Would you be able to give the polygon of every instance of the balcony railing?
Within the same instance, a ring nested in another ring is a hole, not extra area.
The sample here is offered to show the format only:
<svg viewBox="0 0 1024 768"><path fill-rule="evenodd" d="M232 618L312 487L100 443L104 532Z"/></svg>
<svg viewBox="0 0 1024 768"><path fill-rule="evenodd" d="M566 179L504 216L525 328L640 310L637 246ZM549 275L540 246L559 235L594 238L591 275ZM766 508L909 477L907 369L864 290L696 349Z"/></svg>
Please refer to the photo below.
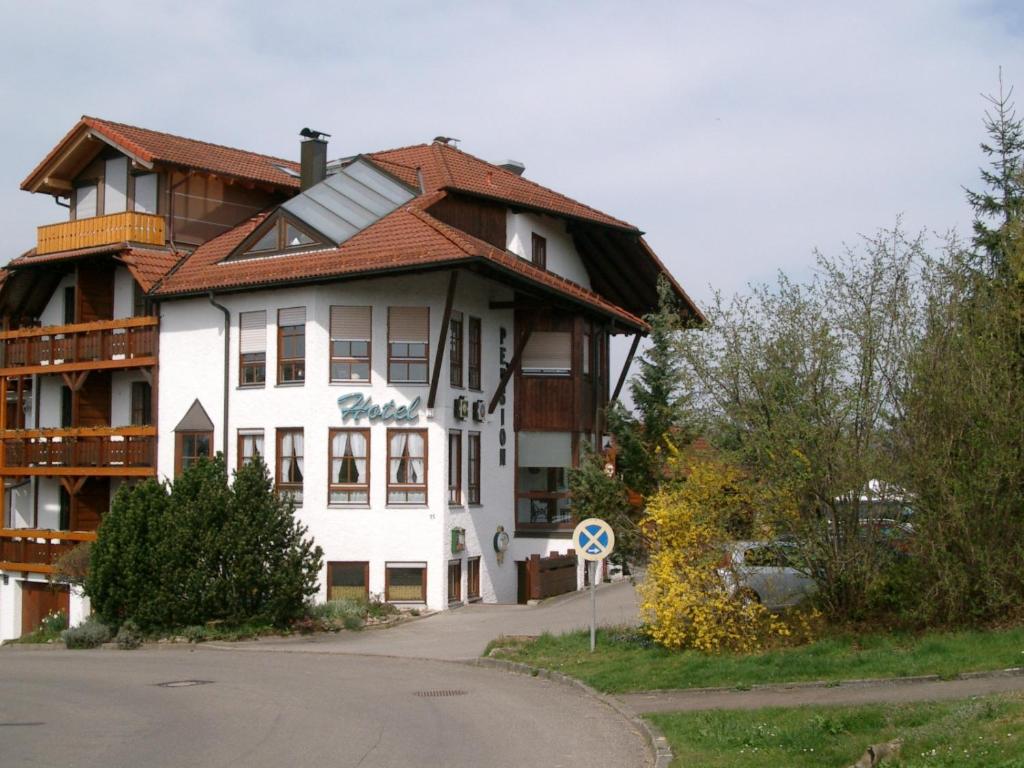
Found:
<svg viewBox="0 0 1024 768"><path fill-rule="evenodd" d="M78 428L27 430L8 430L0 433L0 442L3 448L3 465L0 469L0 476L20 476L31 475L54 476L84 475L89 476L144 476L155 475L156 441L156 427Z"/></svg>
<svg viewBox="0 0 1024 768"><path fill-rule="evenodd" d="M95 541L96 533L92 531L63 531L28 529L0 529L0 570L42 573L53 573L55 560L83 542Z"/></svg>
<svg viewBox="0 0 1024 768"><path fill-rule="evenodd" d="M37 255L41 255L82 248L128 242L163 246L165 242L165 218L156 215L132 212L125 212L42 226L37 229Z"/></svg>
<svg viewBox="0 0 1024 768"><path fill-rule="evenodd" d="M69 325L22 329L0 333L0 350L3 356L0 365L0 375L20 375L105 368L130 367L156 364L158 317L136 317Z"/></svg>

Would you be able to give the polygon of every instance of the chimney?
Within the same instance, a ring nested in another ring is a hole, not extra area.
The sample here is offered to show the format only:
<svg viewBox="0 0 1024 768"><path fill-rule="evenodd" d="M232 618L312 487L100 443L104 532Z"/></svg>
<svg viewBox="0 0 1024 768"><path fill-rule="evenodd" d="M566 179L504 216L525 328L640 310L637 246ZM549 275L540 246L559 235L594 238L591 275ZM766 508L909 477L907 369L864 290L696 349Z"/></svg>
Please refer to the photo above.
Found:
<svg viewBox="0 0 1024 768"><path fill-rule="evenodd" d="M301 143L300 150L301 169L300 182L300 188L303 192L326 178L327 158L327 134L307 128L303 128L300 134L304 139Z"/></svg>
<svg viewBox="0 0 1024 768"><path fill-rule="evenodd" d="M522 162L514 160L507 160L498 166L518 176L522 176L526 168Z"/></svg>

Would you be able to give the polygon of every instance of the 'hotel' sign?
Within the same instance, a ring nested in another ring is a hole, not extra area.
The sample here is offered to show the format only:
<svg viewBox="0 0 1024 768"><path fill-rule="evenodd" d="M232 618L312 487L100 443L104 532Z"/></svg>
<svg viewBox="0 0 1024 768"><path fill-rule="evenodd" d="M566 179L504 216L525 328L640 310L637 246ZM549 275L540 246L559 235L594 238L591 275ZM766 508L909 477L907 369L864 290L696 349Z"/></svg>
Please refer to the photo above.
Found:
<svg viewBox="0 0 1024 768"><path fill-rule="evenodd" d="M359 393L340 396L337 401L343 421L353 420L358 421L365 418L372 422L376 421L385 422L408 422L417 420L421 398L417 397L407 405L396 406L394 399L383 406L372 404L371 399Z"/></svg>

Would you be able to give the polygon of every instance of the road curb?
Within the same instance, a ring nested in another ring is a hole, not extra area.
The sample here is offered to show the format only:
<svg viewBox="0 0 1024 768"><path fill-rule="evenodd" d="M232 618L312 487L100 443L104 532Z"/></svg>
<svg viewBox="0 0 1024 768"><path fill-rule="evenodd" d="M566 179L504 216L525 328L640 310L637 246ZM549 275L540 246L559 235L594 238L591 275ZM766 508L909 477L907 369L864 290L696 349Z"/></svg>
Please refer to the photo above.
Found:
<svg viewBox="0 0 1024 768"><path fill-rule="evenodd" d="M655 768L668 768L673 758L673 754L669 743L661 731L651 722L635 713L612 696L600 692L579 680L552 670L504 660L484 657L463 662L468 665L502 670L512 673L541 678L577 689L607 705L628 721L640 729L645 737Z"/></svg>

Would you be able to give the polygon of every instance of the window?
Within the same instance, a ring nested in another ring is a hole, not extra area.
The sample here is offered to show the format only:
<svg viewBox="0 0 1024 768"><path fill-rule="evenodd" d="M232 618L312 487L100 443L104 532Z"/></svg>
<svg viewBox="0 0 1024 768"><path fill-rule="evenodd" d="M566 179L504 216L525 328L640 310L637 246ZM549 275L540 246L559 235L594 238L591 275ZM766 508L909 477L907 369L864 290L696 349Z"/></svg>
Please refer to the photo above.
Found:
<svg viewBox="0 0 1024 768"><path fill-rule="evenodd" d="M94 183L76 187L74 193L73 208L75 221L94 217L97 215L98 189L98 185Z"/></svg>
<svg viewBox="0 0 1024 768"><path fill-rule="evenodd" d="M106 215L127 211L128 157L121 156L109 159L105 162L104 179L104 189L103 210Z"/></svg>
<svg viewBox="0 0 1024 768"><path fill-rule="evenodd" d="M319 240L310 233L305 231L295 223L280 216L266 231L255 240L252 245L245 249L242 255L261 255L281 251L307 248L321 244Z"/></svg>
<svg viewBox="0 0 1024 768"><path fill-rule="evenodd" d="M305 352L305 331L306 311L304 306L295 308L283 309L278 310L278 384L289 384L302 383L304 379L305 368L304 364Z"/></svg>
<svg viewBox="0 0 1024 768"><path fill-rule="evenodd" d="M302 429L278 429L277 434L276 482L278 493L291 495L297 506L301 506L303 498L304 456L304 434Z"/></svg>
<svg viewBox="0 0 1024 768"><path fill-rule="evenodd" d="M480 598L480 557L467 558L467 600L474 600Z"/></svg>
<svg viewBox="0 0 1024 768"><path fill-rule="evenodd" d="M138 283L133 282L133 317L142 317L152 314L151 301L142 288Z"/></svg>
<svg viewBox="0 0 1024 768"><path fill-rule="evenodd" d="M152 425L152 405L151 398L152 392L151 385L144 381L137 381L131 383L130 414L130 423L134 426Z"/></svg>
<svg viewBox="0 0 1024 768"><path fill-rule="evenodd" d="M76 294L76 290L74 286L68 286L64 288L63 297L63 320L64 324L71 324L75 323L76 313L75 298Z"/></svg>
<svg viewBox="0 0 1024 768"><path fill-rule="evenodd" d="M211 456L211 447L214 434L210 431L181 431L176 433L176 476L181 474L200 460Z"/></svg>
<svg viewBox="0 0 1024 768"><path fill-rule="evenodd" d="M567 476L573 465L572 434L567 432L519 432L518 437L517 502L517 526L522 527L566 527L571 525L571 514Z"/></svg>
<svg viewBox="0 0 1024 768"><path fill-rule="evenodd" d="M524 375L537 376L569 376L571 372L572 346L572 335L568 332L537 331L532 333L522 354L521 370Z"/></svg>
<svg viewBox="0 0 1024 768"><path fill-rule="evenodd" d="M331 306L330 311L330 381L335 382L358 381L366 382L370 379L372 312L371 307Z"/></svg>
<svg viewBox="0 0 1024 768"><path fill-rule="evenodd" d="M448 564L448 603L461 602L461 577L462 571L461 564L462 560L451 560Z"/></svg>
<svg viewBox="0 0 1024 768"><path fill-rule="evenodd" d="M252 463L256 456L264 457L264 435L263 430L239 430L238 435L238 466L241 467Z"/></svg>
<svg viewBox="0 0 1024 768"><path fill-rule="evenodd" d="M426 602L426 563L387 563L385 574L385 600L389 602Z"/></svg>
<svg viewBox="0 0 1024 768"><path fill-rule="evenodd" d="M61 393L60 427L64 428L68 428L72 426L73 412L73 399L71 389L65 385L61 385L60 393Z"/></svg>
<svg viewBox="0 0 1024 768"><path fill-rule="evenodd" d="M266 378L266 311L240 312L239 319L240 336L239 349L240 353L239 366L240 386L264 386Z"/></svg>
<svg viewBox="0 0 1024 768"><path fill-rule="evenodd" d="M462 313L452 311L449 325L450 351L450 385L459 388L463 387L463 318Z"/></svg>
<svg viewBox="0 0 1024 768"><path fill-rule="evenodd" d="M481 436L479 432L468 432L468 504L481 504Z"/></svg>
<svg viewBox="0 0 1024 768"><path fill-rule="evenodd" d="M482 389L481 380L482 341L481 334L481 318L470 317L468 321L468 388L478 391Z"/></svg>
<svg viewBox="0 0 1024 768"><path fill-rule="evenodd" d="M328 592L327 596L328 600L354 599L359 600L367 600L369 595L368 590L368 562L328 562Z"/></svg>
<svg viewBox="0 0 1024 768"><path fill-rule="evenodd" d="M591 372L591 368L590 364L592 343L592 334L588 331L584 331L582 335L581 356L582 354L581 365L581 371L584 376L589 376Z"/></svg>
<svg viewBox="0 0 1024 768"><path fill-rule="evenodd" d="M156 214L158 203L158 174L154 173L140 174L134 176L134 210L141 213Z"/></svg>
<svg viewBox="0 0 1024 768"><path fill-rule="evenodd" d="M461 470L462 432L453 430L448 432L448 504L461 504Z"/></svg>
<svg viewBox="0 0 1024 768"><path fill-rule="evenodd" d="M427 496L427 476L426 430L388 429L388 467L387 504L425 504Z"/></svg>
<svg viewBox="0 0 1024 768"><path fill-rule="evenodd" d="M428 361L429 307L390 307L388 323L388 383L428 383Z"/></svg>
<svg viewBox="0 0 1024 768"><path fill-rule="evenodd" d="M329 435L330 441L330 458L328 495L330 504L347 505L367 505L369 501L369 448L370 434L369 430L331 430Z"/></svg>
<svg viewBox="0 0 1024 768"><path fill-rule="evenodd" d="M534 233L532 235L532 262L541 269L547 269L546 250L546 239Z"/></svg>

